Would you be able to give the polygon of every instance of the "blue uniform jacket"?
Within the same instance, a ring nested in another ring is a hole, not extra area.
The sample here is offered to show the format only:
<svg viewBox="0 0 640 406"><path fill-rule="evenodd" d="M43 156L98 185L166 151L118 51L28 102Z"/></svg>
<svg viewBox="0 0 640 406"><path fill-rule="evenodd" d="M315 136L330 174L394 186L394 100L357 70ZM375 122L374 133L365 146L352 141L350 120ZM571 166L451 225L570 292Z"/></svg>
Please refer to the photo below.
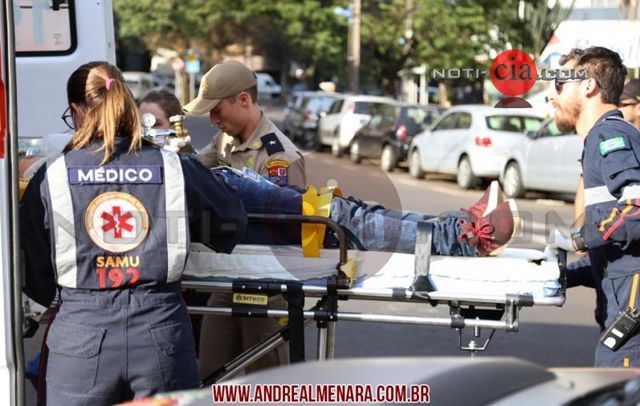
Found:
<svg viewBox="0 0 640 406"><path fill-rule="evenodd" d="M603 114L586 136L582 162L585 192L586 222L582 230L584 240L588 248L592 264L605 270L608 276L613 278L627 276L640 270L640 161L638 155L640 151L640 131L631 124L622 119L622 115L617 109Z"/></svg>

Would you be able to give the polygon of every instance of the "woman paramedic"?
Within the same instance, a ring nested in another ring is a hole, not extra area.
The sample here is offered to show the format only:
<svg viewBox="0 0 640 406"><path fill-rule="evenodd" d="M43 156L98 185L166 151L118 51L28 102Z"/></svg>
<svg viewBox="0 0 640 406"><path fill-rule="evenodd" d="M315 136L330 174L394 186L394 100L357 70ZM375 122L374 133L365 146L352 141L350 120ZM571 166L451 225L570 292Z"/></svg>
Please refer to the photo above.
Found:
<svg viewBox="0 0 640 406"><path fill-rule="evenodd" d="M21 244L25 253L26 281L25 294L47 307L59 291L59 302L56 314L45 337L48 354L46 366L46 401L41 398L38 403L50 405L108 405L164 391L197 387L199 383L193 340L186 308L181 300L179 281L186 262L190 241L201 242L228 254L242 237L246 226L246 213L236 191L216 178L192 158L155 147L142 139L138 110L119 69L105 62L92 62L79 67L70 77L67 86L69 112L76 130L63 155L46 163L30 181L21 203Z"/></svg>

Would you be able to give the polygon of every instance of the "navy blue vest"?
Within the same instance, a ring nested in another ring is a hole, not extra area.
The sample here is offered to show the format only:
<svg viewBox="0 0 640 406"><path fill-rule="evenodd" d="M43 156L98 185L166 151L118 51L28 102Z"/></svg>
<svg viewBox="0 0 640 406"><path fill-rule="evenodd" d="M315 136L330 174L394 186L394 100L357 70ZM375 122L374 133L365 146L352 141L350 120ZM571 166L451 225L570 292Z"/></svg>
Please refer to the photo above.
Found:
<svg viewBox="0 0 640 406"><path fill-rule="evenodd" d="M88 148L69 152L47 163L45 203L47 207L48 222L54 247L52 260L56 267L58 284L64 287L82 289L108 289L137 285L150 286L178 281L185 267L189 243L189 230L186 207L184 178L180 159L177 154L146 145L136 154L127 154L128 141L121 141L116 145L115 158L104 165L100 165L104 155L98 148L102 143L94 144Z"/></svg>

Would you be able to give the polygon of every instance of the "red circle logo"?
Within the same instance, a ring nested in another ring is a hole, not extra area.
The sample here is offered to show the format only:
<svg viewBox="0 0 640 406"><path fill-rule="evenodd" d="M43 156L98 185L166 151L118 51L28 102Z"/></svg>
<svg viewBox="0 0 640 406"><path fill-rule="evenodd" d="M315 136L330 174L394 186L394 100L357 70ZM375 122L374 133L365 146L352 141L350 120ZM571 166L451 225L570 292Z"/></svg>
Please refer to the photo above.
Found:
<svg viewBox="0 0 640 406"><path fill-rule="evenodd" d="M527 92L534 84L536 80L537 72L534 62L526 53L516 50L510 50L499 54L494 60L491 66L490 73L492 82L498 91L506 95L513 96L521 95Z"/></svg>

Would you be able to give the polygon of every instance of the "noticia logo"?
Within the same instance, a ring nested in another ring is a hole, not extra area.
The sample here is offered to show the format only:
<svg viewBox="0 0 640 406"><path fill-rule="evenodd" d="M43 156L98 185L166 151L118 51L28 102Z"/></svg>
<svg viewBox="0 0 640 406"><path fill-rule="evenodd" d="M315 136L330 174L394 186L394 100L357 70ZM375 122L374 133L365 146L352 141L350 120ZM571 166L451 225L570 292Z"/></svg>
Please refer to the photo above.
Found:
<svg viewBox="0 0 640 406"><path fill-rule="evenodd" d="M510 50L499 54L494 60L491 66L490 71L491 81L499 92L509 96L518 96L527 92L535 83L537 72L535 64L531 57L522 51L516 50ZM519 97L509 97L497 103L494 107L499 108L531 108L532 106L525 100Z"/></svg>

